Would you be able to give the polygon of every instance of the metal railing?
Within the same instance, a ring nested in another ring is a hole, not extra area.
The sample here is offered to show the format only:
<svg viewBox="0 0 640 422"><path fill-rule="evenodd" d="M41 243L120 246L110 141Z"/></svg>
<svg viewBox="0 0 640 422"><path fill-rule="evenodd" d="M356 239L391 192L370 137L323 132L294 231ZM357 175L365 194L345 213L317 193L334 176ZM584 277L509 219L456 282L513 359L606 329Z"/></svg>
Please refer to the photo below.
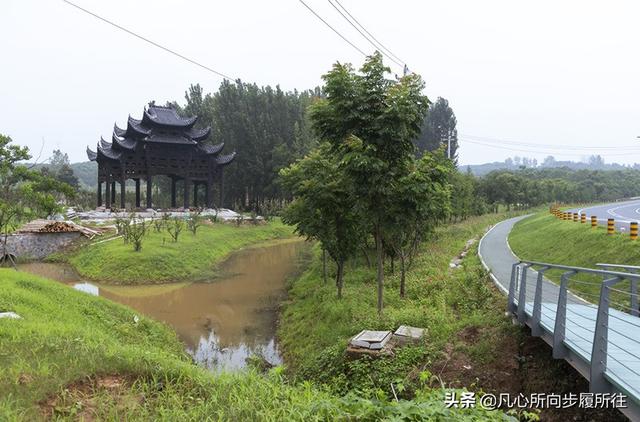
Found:
<svg viewBox="0 0 640 422"><path fill-rule="evenodd" d="M631 314L635 316L640 316L640 310L638 298L638 280L634 279L630 281L629 293L630 297ZM640 273L640 266L625 265L619 264L614 264L598 263L595 265L604 268L611 268L615 270L620 270L631 273L635 274Z"/></svg>
<svg viewBox="0 0 640 422"><path fill-rule="evenodd" d="M640 379L640 322L638 304L638 282L640 278L640 267L611 264L598 264L602 269L591 269L531 261L521 261L513 264L509 286L507 310L516 317L519 322L530 326L532 335L542 337L553 347L553 357L567 359L590 381L590 392L612 392L612 379L620 380L617 389L640 400L640 387L635 380ZM544 274L553 274L552 278L559 279L559 284L551 283Z"/></svg>

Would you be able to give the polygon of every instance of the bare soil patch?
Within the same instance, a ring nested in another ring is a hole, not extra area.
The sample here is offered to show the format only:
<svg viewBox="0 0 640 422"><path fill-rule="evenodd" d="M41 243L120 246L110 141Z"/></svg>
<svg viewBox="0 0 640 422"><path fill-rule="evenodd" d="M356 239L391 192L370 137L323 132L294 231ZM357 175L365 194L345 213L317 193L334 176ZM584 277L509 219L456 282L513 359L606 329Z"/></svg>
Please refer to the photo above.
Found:
<svg viewBox="0 0 640 422"><path fill-rule="evenodd" d="M47 421L58 417L68 418L74 420L89 422L100 419L98 409L105 409L105 403L109 403L111 407L125 413L127 409L131 409L143 403L145 397L141 394L135 396L131 392L131 387L134 381L134 377L117 374L109 374L83 379L70 384L59 393L51 396L39 403L41 414Z"/></svg>
<svg viewBox="0 0 640 422"><path fill-rule="evenodd" d="M442 380L446 386L496 394L509 392L513 398L522 392L525 396L536 393L553 393L557 394L589 392L588 382L564 360L553 360L551 349L542 339L530 336L528 329L514 330L515 335L509 336L473 327L467 327L458 333L456 344L450 343L446 348L442 359L432 364L430 370ZM597 410L574 407L567 409L540 409L540 420L557 422L576 421L627 421L626 417L616 410L610 409ZM471 357L465 346L471 346L482 340L494 342L493 352L494 358L487 362L479 362Z"/></svg>

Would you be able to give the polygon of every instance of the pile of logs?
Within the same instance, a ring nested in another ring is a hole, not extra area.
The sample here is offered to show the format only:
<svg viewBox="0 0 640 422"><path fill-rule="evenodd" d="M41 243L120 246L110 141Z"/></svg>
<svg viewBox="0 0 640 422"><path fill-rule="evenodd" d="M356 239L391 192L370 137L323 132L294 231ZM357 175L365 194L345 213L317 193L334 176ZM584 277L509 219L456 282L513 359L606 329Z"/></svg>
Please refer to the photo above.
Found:
<svg viewBox="0 0 640 422"><path fill-rule="evenodd" d="M79 230L72 225L65 222L59 222L55 221L57 222L52 222L39 229L39 232L46 233L55 233L72 232L76 232Z"/></svg>
<svg viewBox="0 0 640 422"><path fill-rule="evenodd" d="M16 231L16 233L62 233L79 232L87 237L92 238L96 235L101 234L101 231L96 230L77 224L72 221L56 221L41 219L31 221L25 224Z"/></svg>

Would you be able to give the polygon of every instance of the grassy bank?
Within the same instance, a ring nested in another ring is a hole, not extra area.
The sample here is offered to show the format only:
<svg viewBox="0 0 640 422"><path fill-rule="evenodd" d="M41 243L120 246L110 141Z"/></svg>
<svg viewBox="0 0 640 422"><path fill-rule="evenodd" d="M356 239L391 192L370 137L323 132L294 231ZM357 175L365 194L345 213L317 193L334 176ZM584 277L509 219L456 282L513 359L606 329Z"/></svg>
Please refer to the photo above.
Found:
<svg viewBox="0 0 640 422"><path fill-rule="evenodd" d="M479 410L448 410L442 406L443 390L422 390L415 400L395 402L363 399L352 395L340 398L306 383L294 385L287 382L278 368L263 376L255 372L214 375L191 363L173 332L164 325L135 314L132 310L104 299L79 292L58 283L12 270L0 269L0 311L15 311L22 319L0 319L0 420L37 420L41 419L92 420L375 420L410 417L434 420L501 420L501 414Z"/></svg>
<svg viewBox="0 0 640 422"><path fill-rule="evenodd" d="M203 280L215 276L215 266L232 252L252 244L278 238L289 237L293 235L292 229L277 220L264 225L244 225L239 227L229 224L202 225L195 236L186 229L180 234L178 241L174 243L166 231L157 232L151 228L145 237L141 252L135 252L130 244L124 244L121 238L81 248L64 258L86 279L115 284L148 284L181 281Z"/></svg>
<svg viewBox="0 0 640 422"><path fill-rule="evenodd" d="M596 263L623 264L636 265L640 264L640 243L629 239L628 233L611 235L606 235L606 227L591 228L589 223L584 224L577 222L560 220L547 212L539 212L517 223L513 228L509 237L509 244L516 255L521 259L590 268L597 268ZM570 284L570 289L590 295L586 299L594 301L600 291L599 284L601 280L596 278L597 284L591 285L575 283ZM547 274L553 281L559 281L560 272L548 272ZM616 288L625 289L627 284L620 284ZM587 277L581 276L585 280L592 280Z"/></svg>
<svg viewBox="0 0 640 422"><path fill-rule="evenodd" d="M476 242L463 260L463 267L455 269L449 268L449 262L463 250L468 239L479 238L490 225L508 217L501 214L478 217L438 229L434 236L423 243L420 251L407 275L407 295L404 299L399 296L399 273L392 274L388 261L386 265L385 307L383 317L378 317L376 310L375 269L368 268L363 258L353 260L347 265L343 298L337 299L333 280L323 283L319 250L308 272L290 284L289 300L284 307L279 330L280 344L292 376L311 380L325 385L337 394L353 391L368 397L411 397L424 380L434 388L443 385L494 393L529 394L543 391L555 393L589 391L586 382L564 362L552 359L550 350L542 340L528 336L528 332L514 325L504 314L505 299L494 286L479 262ZM352 359L344 353L350 338L363 329L393 330L402 324L426 328L426 336L421 344L396 349L394 357ZM542 420L561 420L573 418L594 420L601 416L616 421L620 416L616 411L609 411L601 415L578 409L557 411L548 409L541 412Z"/></svg>
<svg viewBox="0 0 640 422"><path fill-rule="evenodd" d="M283 312L279 334L288 361L296 374L325 383L341 393L356 388L373 395L380 389L386 394L392 394L390 383L401 383L407 389L420 378L420 372L437 374L439 369L429 364L441 360L443 351L447 346L463 348L465 353L484 361L492 359L493 354L489 352L495 346L495 337L512 333L513 329L501 313L491 311L503 308L503 299L492 287L472 249L464 260L464 268L449 269L449 261L462 251L467 240L478 236L491 224L505 217L492 215L473 219L438 230L432 239L425 243L407 275L407 295L403 300L399 295L399 273L391 274L388 261L386 270L385 305L383 317L379 318L376 311L375 269L367 267L362 257L347 264L343 299L337 299L333 279L323 284L319 257L305 274L291 285L289 293L290 298ZM342 357L349 338L363 329L395 330L401 324L427 328L427 335L424 344L401 348L394 359L348 361ZM484 333L471 344L456 340L456 334L468 329Z"/></svg>

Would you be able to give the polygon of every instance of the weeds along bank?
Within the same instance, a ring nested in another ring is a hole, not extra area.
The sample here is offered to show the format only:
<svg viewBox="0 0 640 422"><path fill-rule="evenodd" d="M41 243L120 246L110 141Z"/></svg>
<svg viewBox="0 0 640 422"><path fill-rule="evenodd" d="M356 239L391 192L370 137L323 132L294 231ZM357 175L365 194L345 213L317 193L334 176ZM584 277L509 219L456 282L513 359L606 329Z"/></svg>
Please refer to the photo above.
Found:
<svg viewBox="0 0 640 422"><path fill-rule="evenodd" d="M69 262L81 276L92 280L115 284L146 284L201 280L214 277L216 266L232 252L255 243L293 236L293 230L276 219L266 224L260 225L245 224L240 226L228 223L204 224L198 229L195 235L185 227L175 242L165 230L157 231L153 226L149 225L140 251L134 251L132 245L124 242L122 238L86 246L60 258Z"/></svg>
<svg viewBox="0 0 640 422"><path fill-rule="evenodd" d="M390 261L386 261L385 302L383 315L379 318L376 310L375 269L369 268L363 256L346 265L343 298L337 300L332 267L327 283L323 282L320 252L316 250L316 256L308 271L290 285L289 298L283 310L279 332L280 343L287 362L296 376L330 385L333 390L340 393L356 390L366 395L393 395L392 387L403 396L410 396L423 379L439 374L434 364L442 359L442 353L448 347L461 347L471 356L486 363L497 356L492 351L498 338L515 333L510 322L504 316L504 299L493 287L489 278L481 266L473 248L464 259L462 267L451 269L448 263L464 249L467 240L479 237L489 225L507 217L503 214L469 218L465 222L440 228L423 244L406 276L406 298L399 296L399 271L392 275ZM401 324L427 328L424 344L400 348L393 359L370 359L348 360L343 355L349 339L362 329L394 330ZM456 341L456 336L465 330L483 332L471 345Z"/></svg>
<svg viewBox="0 0 640 422"><path fill-rule="evenodd" d="M21 319L0 318L0 420L29 421L43 419L82 420L284 420L373 420L411 417L432 420L504 420L504 414L479 410L444 409L442 390L422 390L412 401L367 400L354 393L345 397L339 397L308 382L294 384L285 378L281 368L276 368L264 375L251 371L232 374L214 374L192 363L174 333L166 326L137 314L132 310L104 299L79 292L55 282L12 270L0 269L0 309L14 311Z"/></svg>

